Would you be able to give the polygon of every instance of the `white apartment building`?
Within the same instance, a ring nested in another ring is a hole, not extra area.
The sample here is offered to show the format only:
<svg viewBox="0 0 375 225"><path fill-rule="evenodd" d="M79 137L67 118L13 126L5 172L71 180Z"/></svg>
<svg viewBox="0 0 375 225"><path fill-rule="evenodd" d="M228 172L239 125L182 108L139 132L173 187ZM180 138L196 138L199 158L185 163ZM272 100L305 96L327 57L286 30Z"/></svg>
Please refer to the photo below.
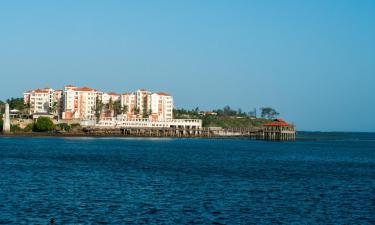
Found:
<svg viewBox="0 0 375 225"><path fill-rule="evenodd" d="M98 92L94 89L86 87L80 87L69 85L64 87L64 105L62 115L62 119L95 119L95 115L96 99Z"/></svg>
<svg viewBox="0 0 375 225"><path fill-rule="evenodd" d="M50 88L42 88L44 89L39 89L28 91L24 93L24 103L29 105L30 109L29 113L31 114L42 113L51 113L58 114L60 110L59 109L60 104L61 100L62 92L61 90L56 90L56 91Z"/></svg>
<svg viewBox="0 0 375 225"><path fill-rule="evenodd" d="M169 121L173 119L173 97L168 94L161 92L157 93L155 93L151 94L151 115L153 120L158 121Z"/></svg>
<svg viewBox="0 0 375 225"><path fill-rule="evenodd" d="M121 95L121 106L122 108L126 107L127 108L127 112L125 113L128 118L132 117L132 115L135 115L135 109L137 104L136 103L136 94L132 93L125 93Z"/></svg>
<svg viewBox="0 0 375 225"><path fill-rule="evenodd" d="M119 101L121 101L121 95L113 92L108 92L110 93L101 93L100 96L101 100L103 104L108 104L112 99L112 102Z"/></svg>
<svg viewBox="0 0 375 225"><path fill-rule="evenodd" d="M144 89L140 89L136 91L136 108L138 109L139 113L140 116L147 115L149 115L151 108L151 104L150 106L151 100L151 92L148 91Z"/></svg>
<svg viewBox="0 0 375 225"><path fill-rule="evenodd" d="M54 90L50 88L40 89L24 92L24 103L30 105L30 114L41 113L52 113L59 116L63 119L92 120L96 119L95 111L97 98L104 104L108 104L111 100L113 102L120 101L122 109L126 108L126 112L117 110L116 115L123 120L147 119L153 122L165 122L173 120L173 110L174 104L172 96L163 92L153 93L144 89L140 89L132 93L119 94L112 92L104 93L88 87L79 87L71 85L66 85L63 90ZM114 109L108 108L102 109L100 113L100 118L107 118L114 117Z"/></svg>

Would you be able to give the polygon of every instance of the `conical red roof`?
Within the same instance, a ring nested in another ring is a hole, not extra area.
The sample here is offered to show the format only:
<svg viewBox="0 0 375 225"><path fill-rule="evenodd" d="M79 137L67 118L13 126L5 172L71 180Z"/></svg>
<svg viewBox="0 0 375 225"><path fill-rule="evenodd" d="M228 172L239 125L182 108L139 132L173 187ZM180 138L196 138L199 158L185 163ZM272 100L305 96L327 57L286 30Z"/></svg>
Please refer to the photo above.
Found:
<svg viewBox="0 0 375 225"><path fill-rule="evenodd" d="M282 119L275 119L275 120L269 123L264 124L263 126L291 126L291 125L287 123Z"/></svg>

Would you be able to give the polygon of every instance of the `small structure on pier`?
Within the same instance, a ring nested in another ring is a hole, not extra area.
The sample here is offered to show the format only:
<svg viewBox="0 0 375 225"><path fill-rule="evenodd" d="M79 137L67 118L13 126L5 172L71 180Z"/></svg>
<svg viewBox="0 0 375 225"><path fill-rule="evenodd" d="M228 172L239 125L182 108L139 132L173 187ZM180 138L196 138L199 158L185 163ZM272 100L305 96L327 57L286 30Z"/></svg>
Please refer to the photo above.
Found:
<svg viewBox="0 0 375 225"><path fill-rule="evenodd" d="M10 118L9 105L7 102L5 105L5 113L3 115L3 133L9 133L10 131Z"/></svg>
<svg viewBox="0 0 375 225"><path fill-rule="evenodd" d="M269 123L264 124L263 135L265 140L278 140L282 141L287 140L295 140L295 137L296 133L294 125L290 124L289 124L282 119L275 119L275 120Z"/></svg>

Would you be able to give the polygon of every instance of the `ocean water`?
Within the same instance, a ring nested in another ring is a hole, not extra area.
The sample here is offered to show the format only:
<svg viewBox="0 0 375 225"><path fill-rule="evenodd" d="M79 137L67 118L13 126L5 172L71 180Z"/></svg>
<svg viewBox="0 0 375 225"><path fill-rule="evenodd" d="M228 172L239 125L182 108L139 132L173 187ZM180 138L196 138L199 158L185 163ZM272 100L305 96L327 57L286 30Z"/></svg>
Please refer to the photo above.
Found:
<svg viewBox="0 0 375 225"><path fill-rule="evenodd" d="M271 142L240 139L163 139L121 138L54 138L0 137L0 224L49 224L51 218L55 218L57 224L273 224L375 224L375 134L334 133L329 135L318 133L303 133L300 140L292 142Z"/></svg>

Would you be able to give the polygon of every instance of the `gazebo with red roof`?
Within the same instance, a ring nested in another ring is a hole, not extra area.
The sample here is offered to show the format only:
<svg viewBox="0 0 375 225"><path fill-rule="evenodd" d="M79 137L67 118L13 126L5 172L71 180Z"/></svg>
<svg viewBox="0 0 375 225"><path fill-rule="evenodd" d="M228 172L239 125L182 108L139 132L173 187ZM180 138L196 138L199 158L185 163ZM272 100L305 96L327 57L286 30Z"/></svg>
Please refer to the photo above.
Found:
<svg viewBox="0 0 375 225"><path fill-rule="evenodd" d="M272 121L263 125L264 129L263 130L264 134L264 138L270 140L294 140L295 138L295 133L296 133L294 125L290 124L279 118Z"/></svg>

